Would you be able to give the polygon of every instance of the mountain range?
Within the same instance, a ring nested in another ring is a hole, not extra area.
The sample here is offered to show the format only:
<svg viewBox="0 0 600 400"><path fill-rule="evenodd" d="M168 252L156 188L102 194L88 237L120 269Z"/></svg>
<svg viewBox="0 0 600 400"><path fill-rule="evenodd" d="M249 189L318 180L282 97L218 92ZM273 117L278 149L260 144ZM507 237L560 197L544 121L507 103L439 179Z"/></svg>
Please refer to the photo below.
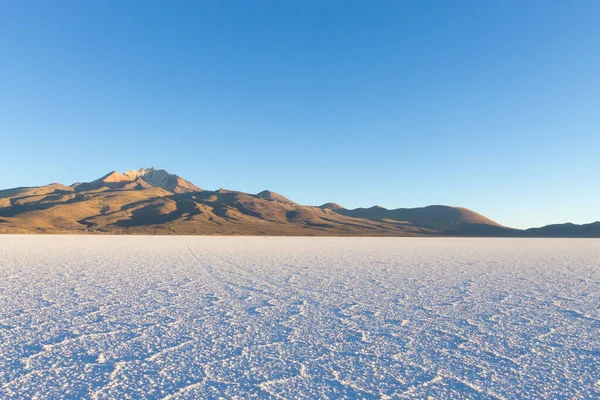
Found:
<svg viewBox="0 0 600 400"><path fill-rule="evenodd" d="M582 225L560 224L522 230L509 228L466 208L437 205L418 208L387 209L377 206L367 208L347 209L334 203L312 206L301 205L277 193L266 190L256 194L220 189L215 191L205 190L178 176L161 169L144 168L121 173L113 171L98 179L88 182L78 182L68 186L57 183L36 187L24 187L0 190L0 233L99 233L122 234L198 234L231 235L398 236L484 236L525 237L600 237L600 222Z"/></svg>

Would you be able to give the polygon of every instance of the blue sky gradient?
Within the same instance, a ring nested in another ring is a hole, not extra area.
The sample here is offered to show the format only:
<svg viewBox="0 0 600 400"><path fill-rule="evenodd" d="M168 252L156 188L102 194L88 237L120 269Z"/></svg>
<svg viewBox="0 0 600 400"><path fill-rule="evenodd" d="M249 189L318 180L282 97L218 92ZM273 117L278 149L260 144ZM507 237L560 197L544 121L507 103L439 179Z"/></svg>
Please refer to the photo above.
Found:
<svg viewBox="0 0 600 400"><path fill-rule="evenodd" d="M600 220L600 2L596 1L201 1L10 1L0 1L0 188L91 180L113 170L121 171L153 165L178 174L206 189L226 188L255 193L268 188L304 204L318 205L331 200L349 208L378 204L390 208L444 204L468 207L510 227L527 227L564 222L584 223Z"/></svg>

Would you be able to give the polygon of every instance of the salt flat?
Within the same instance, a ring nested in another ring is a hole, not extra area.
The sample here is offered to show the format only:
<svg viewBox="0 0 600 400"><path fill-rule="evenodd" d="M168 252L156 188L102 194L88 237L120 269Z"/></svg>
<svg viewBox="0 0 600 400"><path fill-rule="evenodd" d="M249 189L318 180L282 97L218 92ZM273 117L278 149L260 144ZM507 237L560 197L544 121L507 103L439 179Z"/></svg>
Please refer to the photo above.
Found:
<svg viewBox="0 0 600 400"><path fill-rule="evenodd" d="M0 236L0 398L167 398L425 398L599 398L600 391L600 241L580 239L317 238L58 236Z"/></svg>

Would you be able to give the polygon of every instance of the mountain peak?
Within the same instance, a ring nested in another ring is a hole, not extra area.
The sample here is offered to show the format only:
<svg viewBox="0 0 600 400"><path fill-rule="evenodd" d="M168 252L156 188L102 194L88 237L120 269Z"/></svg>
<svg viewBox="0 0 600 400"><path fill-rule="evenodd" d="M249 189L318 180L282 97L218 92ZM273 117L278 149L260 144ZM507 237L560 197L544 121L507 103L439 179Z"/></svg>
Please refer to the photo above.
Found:
<svg viewBox="0 0 600 400"><path fill-rule="evenodd" d="M133 176L141 178L149 184L156 187L160 187L168 191L175 193L184 193L189 192L200 191L203 190L177 175L172 174L165 170L161 169L157 169L154 167L148 168L150 169L145 168L129 171L124 174L126 176Z"/></svg>
<svg viewBox="0 0 600 400"><path fill-rule="evenodd" d="M116 171L112 171L97 180L97 181L109 183L120 182L126 181L130 180L125 177L125 176L121 174Z"/></svg>
<svg viewBox="0 0 600 400"><path fill-rule="evenodd" d="M90 190L105 187L115 190L120 189L129 189L130 183L140 180L145 183L140 187L159 187L173 193L181 193L201 191L199 187L177 175L172 174L165 170L153 167L149 168L143 168L136 170L132 170L121 173L113 171L94 181L77 185L77 190Z"/></svg>
<svg viewBox="0 0 600 400"><path fill-rule="evenodd" d="M260 192L255 196L269 200L281 202L280 203L292 204L296 204L296 203L281 195L275 192L267 190L265 190Z"/></svg>
<svg viewBox="0 0 600 400"><path fill-rule="evenodd" d="M339 210L344 208L340 205L336 203L330 202L323 204L322 205L318 207L322 209Z"/></svg>
<svg viewBox="0 0 600 400"><path fill-rule="evenodd" d="M158 169L157 169L153 166L149 168L142 168L135 170L130 170L123 173L122 174L122 175L131 180L133 180L139 177L142 178L149 176L156 172L160 171L164 173L169 174L166 170Z"/></svg>

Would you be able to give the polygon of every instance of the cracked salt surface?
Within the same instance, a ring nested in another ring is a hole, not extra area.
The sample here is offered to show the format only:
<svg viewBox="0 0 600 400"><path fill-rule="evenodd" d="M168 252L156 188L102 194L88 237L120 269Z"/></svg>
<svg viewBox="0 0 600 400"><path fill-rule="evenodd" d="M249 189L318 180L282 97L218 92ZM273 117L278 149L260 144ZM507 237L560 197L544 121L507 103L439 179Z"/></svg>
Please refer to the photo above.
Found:
<svg viewBox="0 0 600 400"><path fill-rule="evenodd" d="M0 236L0 398L90 398L94 399L159 398L392 398L600 398L600 241L571 239L482 239L174 237L57 236Z"/></svg>

